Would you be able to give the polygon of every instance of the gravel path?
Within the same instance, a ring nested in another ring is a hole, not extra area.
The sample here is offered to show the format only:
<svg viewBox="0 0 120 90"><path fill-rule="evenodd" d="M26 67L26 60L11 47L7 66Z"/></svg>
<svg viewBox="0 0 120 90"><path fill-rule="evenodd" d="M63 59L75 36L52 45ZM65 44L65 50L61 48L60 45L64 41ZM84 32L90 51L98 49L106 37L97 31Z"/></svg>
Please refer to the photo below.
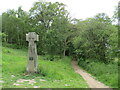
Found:
<svg viewBox="0 0 120 90"><path fill-rule="evenodd" d="M83 70L77 65L77 61L74 61L73 59L72 64L72 65L76 73L78 73L82 76L89 86L91 88L105 88L106 89L107 87L107 90L113 90L111 89L107 86L100 82L96 80L89 74Z"/></svg>

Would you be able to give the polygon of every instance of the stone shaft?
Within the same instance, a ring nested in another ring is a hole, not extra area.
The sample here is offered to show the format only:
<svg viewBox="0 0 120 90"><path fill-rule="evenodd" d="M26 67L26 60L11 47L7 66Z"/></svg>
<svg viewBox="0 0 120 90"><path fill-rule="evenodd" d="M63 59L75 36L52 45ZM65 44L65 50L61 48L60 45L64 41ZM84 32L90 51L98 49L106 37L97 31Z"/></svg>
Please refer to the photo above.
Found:
<svg viewBox="0 0 120 90"><path fill-rule="evenodd" d="M38 72L37 71L37 63L38 59L37 54L36 42L34 41L40 41L38 39L38 35L34 32L28 32L30 33L26 34L26 41L30 42L29 43L28 52L28 61L27 68L27 72L32 73Z"/></svg>

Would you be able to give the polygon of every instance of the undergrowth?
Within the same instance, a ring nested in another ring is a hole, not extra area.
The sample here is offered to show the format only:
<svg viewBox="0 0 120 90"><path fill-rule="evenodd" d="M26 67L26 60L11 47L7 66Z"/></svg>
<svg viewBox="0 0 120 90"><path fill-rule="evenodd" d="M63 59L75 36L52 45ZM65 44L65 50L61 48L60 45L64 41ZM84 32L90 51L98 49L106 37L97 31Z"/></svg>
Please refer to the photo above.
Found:
<svg viewBox="0 0 120 90"><path fill-rule="evenodd" d="M87 71L87 72L92 74L95 78L107 85L113 88L118 88L118 66L117 62L113 62L106 64L102 62L98 62L97 60L92 61L94 60L79 60L79 63L78 63L80 67L81 67Z"/></svg>

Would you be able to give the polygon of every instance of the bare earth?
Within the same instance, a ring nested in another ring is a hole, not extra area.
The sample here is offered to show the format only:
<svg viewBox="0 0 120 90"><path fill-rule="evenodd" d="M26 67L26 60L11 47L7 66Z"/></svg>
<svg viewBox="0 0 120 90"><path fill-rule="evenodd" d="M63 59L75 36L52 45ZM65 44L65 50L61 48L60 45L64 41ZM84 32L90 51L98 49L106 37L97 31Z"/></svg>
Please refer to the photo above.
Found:
<svg viewBox="0 0 120 90"><path fill-rule="evenodd" d="M89 86L89 88L109 88L106 90L110 89L108 90L113 90L111 89L107 86L100 82L96 80L89 74L83 70L77 65L77 61L74 61L73 59L72 64L72 65L76 73L78 73L82 76Z"/></svg>

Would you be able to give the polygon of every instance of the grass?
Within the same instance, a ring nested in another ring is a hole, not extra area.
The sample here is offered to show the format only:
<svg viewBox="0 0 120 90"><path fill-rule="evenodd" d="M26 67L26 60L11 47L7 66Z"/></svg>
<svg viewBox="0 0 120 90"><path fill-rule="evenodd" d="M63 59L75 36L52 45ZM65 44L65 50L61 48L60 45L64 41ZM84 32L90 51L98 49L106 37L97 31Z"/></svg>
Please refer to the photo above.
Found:
<svg viewBox="0 0 120 90"><path fill-rule="evenodd" d="M78 64L80 64L78 65L87 71L87 72L92 74L96 79L109 86L113 88L118 88L118 66L117 62L112 62L108 64L106 64L101 62L90 60L85 60L87 61L80 60Z"/></svg>
<svg viewBox="0 0 120 90"><path fill-rule="evenodd" d="M3 83L2 82L3 88L38 88L86 88L88 87L86 83L82 77L78 74L74 72L73 68L71 66L71 58L67 57L61 58L55 58L57 59L53 61L47 60L46 59L47 56L39 56L38 63L38 71L41 73L37 74L33 74L27 75L25 74L27 62L27 50L23 49L15 49L4 47L2 47L3 52L2 55L2 75L3 75L2 79ZM25 80L21 82L20 81L20 80Z"/></svg>

